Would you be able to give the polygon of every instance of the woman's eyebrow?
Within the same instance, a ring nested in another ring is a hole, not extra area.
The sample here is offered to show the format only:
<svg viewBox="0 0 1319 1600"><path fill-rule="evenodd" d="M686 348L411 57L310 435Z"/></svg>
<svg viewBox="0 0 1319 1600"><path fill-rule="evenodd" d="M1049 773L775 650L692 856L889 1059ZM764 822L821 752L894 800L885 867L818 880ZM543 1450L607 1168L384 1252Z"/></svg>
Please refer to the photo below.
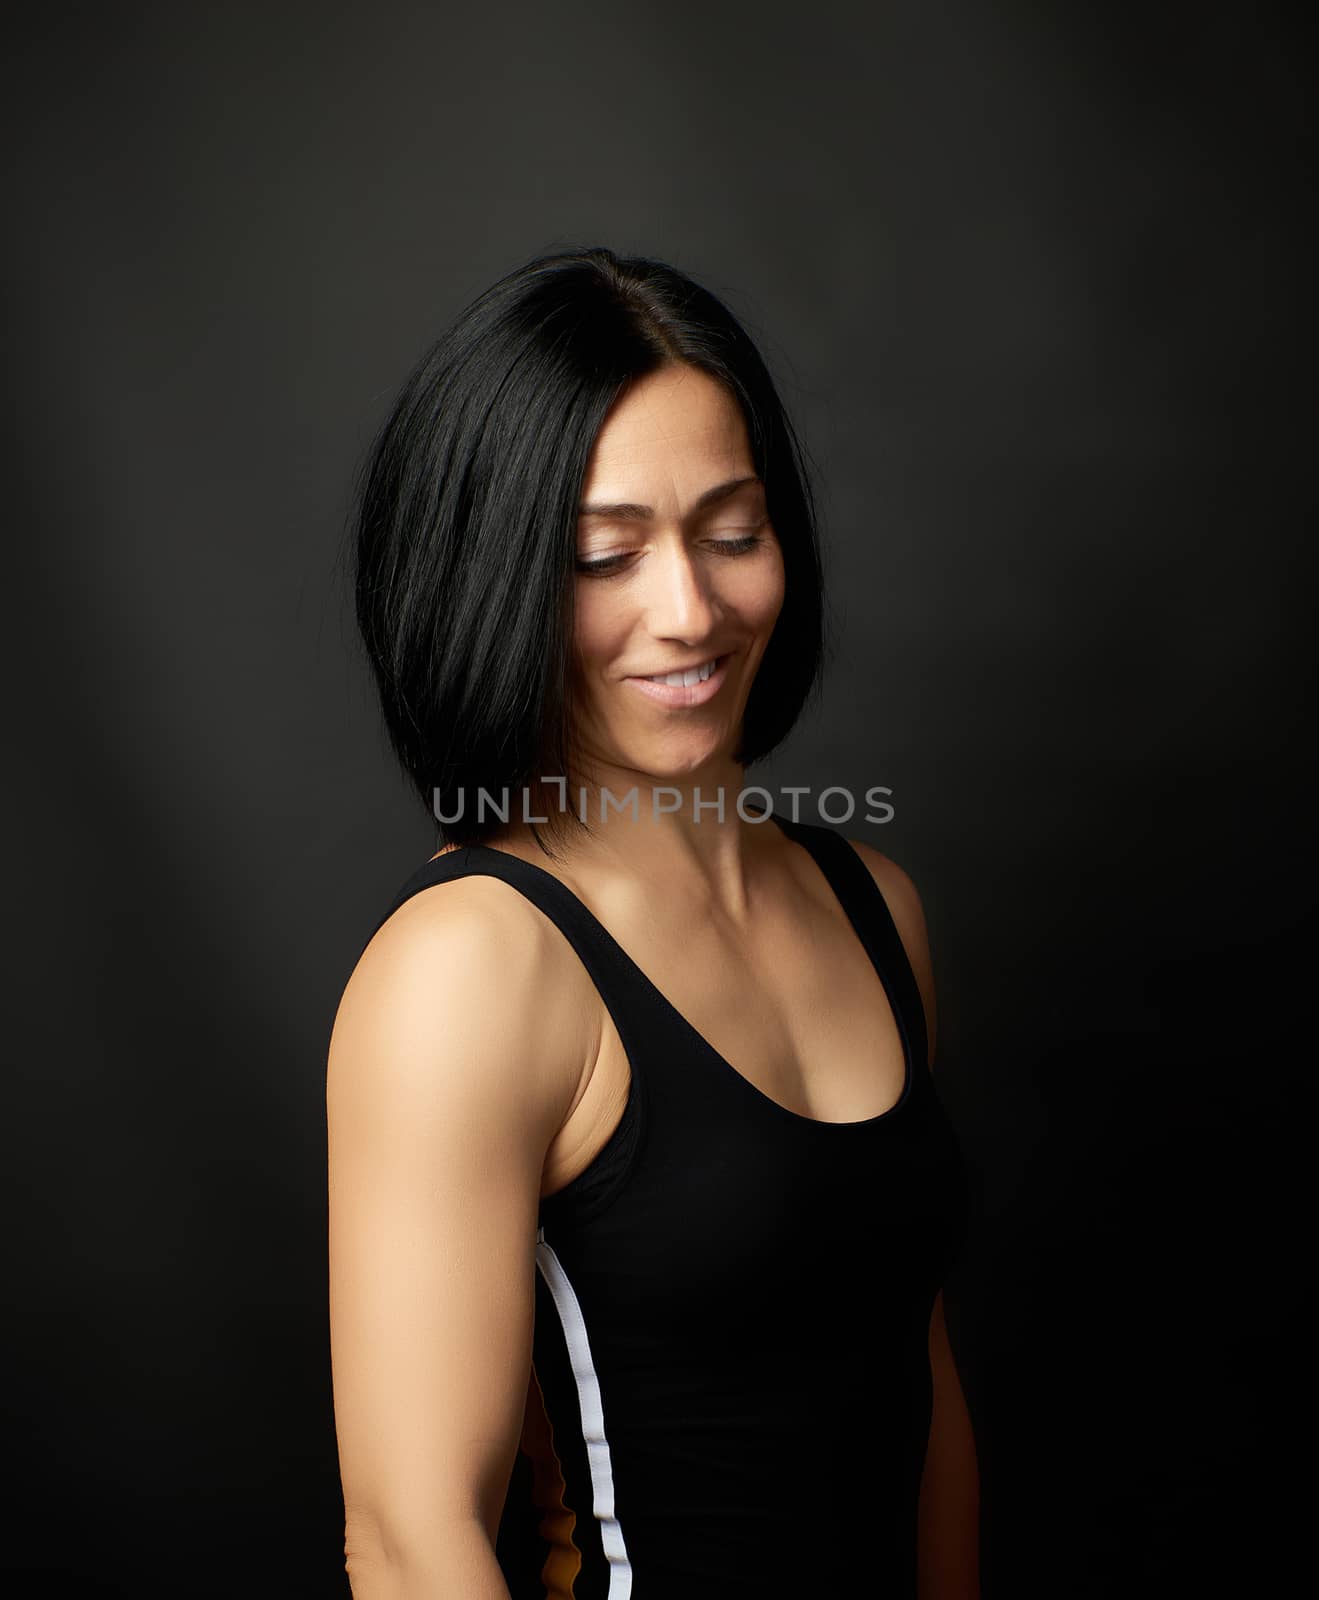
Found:
<svg viewBox="0 0 1319 1600"><path fill-rule="evenodd" d="M654 515L653 508L635 503L624 502L612 504L592 503L579 506L579 517L600 517L623 521L649 521ZM688 510L690 515L730 496L741 488L762 482L757 476L752 475L726 481L703 492Z"/></svg>

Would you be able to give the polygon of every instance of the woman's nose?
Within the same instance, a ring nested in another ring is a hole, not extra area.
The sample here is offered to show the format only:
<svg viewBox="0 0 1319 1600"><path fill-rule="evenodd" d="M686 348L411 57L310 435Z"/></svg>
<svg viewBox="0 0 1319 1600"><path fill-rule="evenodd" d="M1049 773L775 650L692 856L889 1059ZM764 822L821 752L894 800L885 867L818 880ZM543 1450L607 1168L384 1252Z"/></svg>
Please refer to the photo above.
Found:
<svg viewBox="0 0 1319 1600"><path fill-rule="evenodd" d="M669 637L691 643L697 642L708 634L716 617L716 608L710 590L709 578L687 548L682 543L667 546L657 552L648 569L649 591L646 597L649 630L656 637Z"/></svg>

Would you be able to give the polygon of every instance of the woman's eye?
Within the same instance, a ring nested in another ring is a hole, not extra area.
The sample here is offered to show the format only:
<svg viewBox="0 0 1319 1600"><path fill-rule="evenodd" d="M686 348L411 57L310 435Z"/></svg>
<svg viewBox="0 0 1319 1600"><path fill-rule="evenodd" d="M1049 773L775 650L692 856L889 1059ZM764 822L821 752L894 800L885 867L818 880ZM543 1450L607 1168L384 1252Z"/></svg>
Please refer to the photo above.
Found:
<svg viewBox="0 0 1319 1600"><path fill-rule="evenodd" d="M712 537L708 542L708 546L723 556L734 556L749 552L762 543L763 536L760 529L740 531L729 530L728 537ZM615 555L591 559L578 557L574 568L579 576L607 576L620 572L626 563L631 560L634 552L626 552Z"/></svg>
<svg viewBox="0 0 1319 1600"><path fill-rule="evenodd" d="M722 554L733 554L745 552L760 544L761 538L759 531L749 531L731 537L717 538L711 542Z"/></svg>
<svg viewBox="0 0 1319 1600"><path fill-rule="evenodd" d="M581 575L603 575L617 571L628 558L626 554L590 560L579 558L576 563L576 572Z"/></svg>

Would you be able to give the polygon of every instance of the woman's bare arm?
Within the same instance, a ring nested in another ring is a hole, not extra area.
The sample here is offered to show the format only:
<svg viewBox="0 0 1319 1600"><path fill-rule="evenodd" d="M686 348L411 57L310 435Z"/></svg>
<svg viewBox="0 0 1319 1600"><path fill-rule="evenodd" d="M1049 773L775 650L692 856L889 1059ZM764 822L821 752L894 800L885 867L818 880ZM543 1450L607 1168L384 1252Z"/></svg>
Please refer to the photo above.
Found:
<svg viewBox="0 0 1319 1600"><path fill-rule="evenodd" d="M975 1437L945 1320L942 1292L936 1297L929 1332L929 1354L933 1392L932 1415L920 1493L918 1551L920 1600L980 1600L979 1545L980 1485ZM916 887L904 869L871 846L853 842L884 895L912 967L923 1002L928 1044L928 1066L934 1066L937 1021L935 987L925 914Z"/></svg>
<svg viewBox="0 0 1319 1600"><path fill-rule="evenodd" d="M948 1336L941 1293L936 1299L930 1328L929 1349L933 1390L932 1418L920 1496L919 1519L919 1600L979 1600L979 1470L973 1429Z"/></svg>
<svg viewBox="0 0 1319 1600"><path fill-rule="evenodd" d="M518 1442L529 1380L538 1199L545 1153L571 1107L592 1054L593 988L560 932L509 885L486 878L458 880L423 892L404 904L374 937L349 980L336 1016L328 1059L330 1314L335 1412L346 1517L346 1563L355 1600L508 1600L493 1544Z"/></svg>

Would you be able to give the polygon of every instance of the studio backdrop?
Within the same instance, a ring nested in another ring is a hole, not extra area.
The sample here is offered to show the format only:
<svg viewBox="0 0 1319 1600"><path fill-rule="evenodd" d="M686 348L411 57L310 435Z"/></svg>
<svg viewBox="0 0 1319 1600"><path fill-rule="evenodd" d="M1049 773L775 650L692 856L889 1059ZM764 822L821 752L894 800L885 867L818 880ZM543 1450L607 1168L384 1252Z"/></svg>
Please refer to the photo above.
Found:
<svg viewBox="0 0 1319 1600"><path fill-rule="evenodd" d="M974 1172L974 1229L945 1298L981 1452L985 1594L1088 1597L1191 1593L1210 1572L1246 1574L1267 1594L1288 1542L1290 1484L1273 1470L1288 1415L1299 1285L1292 1239L1304 933L1312 914L1302 572L1315 406L1304 340L1314 264L1303 245L1306 71L1281 9L926 4L639 7L575 0L559 5L39 7L11 43L7 89L7 794L5 1409L11 1479L1 1565L15 1594L346 1596L326 1309L325 1056L336 1003L365 937L436 834L393 766L352 628L344 528L354 471L415 357L486 284L543 250L590 243L669 260L724 299L762 347L816 472L837 651L819 708L754 778L772 788L889 789L890 821L803 809L892 856L922 893L939 993L938 1084Z"/></svg>

